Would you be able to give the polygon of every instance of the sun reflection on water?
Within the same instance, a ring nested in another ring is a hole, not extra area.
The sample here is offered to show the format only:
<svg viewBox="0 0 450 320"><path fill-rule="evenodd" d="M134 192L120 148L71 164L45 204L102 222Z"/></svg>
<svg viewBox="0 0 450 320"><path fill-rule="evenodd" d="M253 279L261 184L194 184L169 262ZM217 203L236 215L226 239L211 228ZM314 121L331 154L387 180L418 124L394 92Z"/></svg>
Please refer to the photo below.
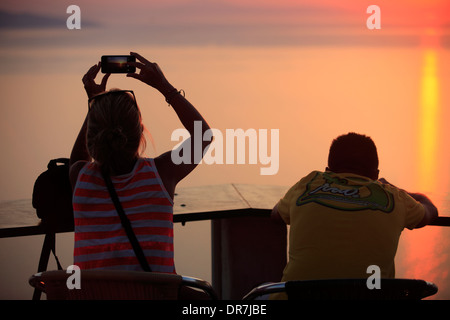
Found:
<svg viewBox="0 0 450 320"><path fill-rule="evenodd" d="M431 191L436 181L436 171L438 155L437 154L438 147L439 127L439 85L437 73L437 54L435 50L431 49L427 49L424 53L423 68L423 72L421 82L420 113L419 120L420 124L419 133L420 134L419 143L419 183L424 191Z"/></svg>
<svg viewBox="0 0 450 320"><path fill-rule="evenodd" d="M448 195L442 192L443 182L447 179L440 179L438 172L443 154L441 144L441 114L438 67L438 52L437 47L429 44L424 46L420 84L420 108L418 124L418 154L417 161L418 169L416 173L420 190L430 197L439 210L441 215L445 215L448 210L447 206L449 202ZM433 282L439 286L439 293L430 299L438 298L448 295L448 268L449 254L448 233L443 232L442 227L428 226L421 229L412 231L406 230L403 233L399 250L398 270L397 277L404 278L415 278Z"/></svg>

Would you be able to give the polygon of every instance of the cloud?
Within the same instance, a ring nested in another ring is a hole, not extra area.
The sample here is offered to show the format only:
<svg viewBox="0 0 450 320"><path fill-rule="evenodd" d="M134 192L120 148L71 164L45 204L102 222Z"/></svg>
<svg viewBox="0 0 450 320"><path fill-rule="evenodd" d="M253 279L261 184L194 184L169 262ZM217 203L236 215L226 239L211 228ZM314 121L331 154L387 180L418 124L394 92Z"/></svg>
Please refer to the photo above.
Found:
<svg viewBox="0 0 450 320"><path fill-rule="evenodd" d="M382 30L368 30L366 26L367 13L364 5L345 7L334 7L317 4L313 5L304 3L293 6L257 5L247 2L240 3L234 2L200 0L176 2L134 2L128 6L120 6L116 1L100 4L91 2L87 3L80 0L79 4L82 12L82 32L65 33L60 36L49 37L45 34L34 33L31 40L25 35L3 35L3 46L31 44L41 46L52 44L63 45L89 46L93 44L102 45L131 45L146 43L152 45L236 45L255 46L262 45L327 46L416 46L421 44L421 36L418 27L395 23L396 19L388 18L394 14L386 8L382 14ZM40 13L12 13L8 11L0 11L0 30L41 29L66 30L66 20L68 15L64 12L58 17ZM444 25L441 40L443 46L449 47L449 27Z"/></svg>
<svg viewBox="0 0 450 320"><path fill-rule="evenodd" d="M125 29L134 30L128 34L140 33L153 44L176 45L202 44L221 45L318 45L407 46L416 46L421 43L422 31L415 25L410 25L398 21L397 16L388 9L383 11L382 30L367 30L366 20L369 16L366 12L366 6L362 4L338 7L301 3L291 6L263 5L246 2L242 3L219 1L194 0L183 2L142 3L140 8L132 14L133 19L129 18L132 9L124 9L121 16L111 11L107 12L101 17L101 21L117 34L126 35Z"/></svg>
<svg viewBox="0 0 450 320"><path fill-rule="evenodd" d="M13 13L6 11L0 10L0 29L30 29L53 28L66 28L66 20L69 15L63 18L58 17L48 16L31 13ZM97 24L90 21L83 21L83 25L88 26L96 26Z"/></svg>

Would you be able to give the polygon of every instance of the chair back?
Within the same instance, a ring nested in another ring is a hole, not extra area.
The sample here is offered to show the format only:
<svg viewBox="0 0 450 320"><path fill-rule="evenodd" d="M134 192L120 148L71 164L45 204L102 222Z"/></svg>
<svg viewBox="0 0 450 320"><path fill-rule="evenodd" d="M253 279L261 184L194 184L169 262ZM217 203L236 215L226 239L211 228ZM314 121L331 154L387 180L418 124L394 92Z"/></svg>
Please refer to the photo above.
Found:
<svg viewBox="0 0 450 320"><path fill-rule="evenodd" d="M323 280L306 280L281 282L262 285L255 288L248 293L243 299L246 300L252 300L267 294L280 293L286 293L284 297L290 300L314 300L318 299L329 300L420 300L435 294L438 290L437 286L433 283L422 280L414 279L381 279L380 284L380 289L369 289L367 285L367 279L327 279Z"/></svg>
<svg viewBox="0 0 450 320"><path fill-rule="evenodd" d="M48 300L175 300L180 299L180 293L184 287L195 288L192 292L202 291L211 299L216 299L216 294L209 283L200 279L173 274L134 271L112 270L80 270L80 289L69 289L67 284L68 278L72 275L64 270L58 270L56 271L48 271L35 274L29 280L30 285L46 293Z"/></svg>

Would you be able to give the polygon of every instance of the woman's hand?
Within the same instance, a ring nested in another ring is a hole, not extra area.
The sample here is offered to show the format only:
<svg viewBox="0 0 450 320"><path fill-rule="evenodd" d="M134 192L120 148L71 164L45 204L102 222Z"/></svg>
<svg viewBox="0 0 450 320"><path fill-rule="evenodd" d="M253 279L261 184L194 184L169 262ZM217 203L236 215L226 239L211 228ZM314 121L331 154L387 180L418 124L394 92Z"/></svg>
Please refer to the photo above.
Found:
<svg viewBox="0 0 450 320"><path fill-rule="evenodd" d="M157 64L149 61L137 53L131 52L130 54L136 58L136 62L128 62L127 64L137 68L136 73L128 73L126 77L131 77L139 80L147 84L156 89L165 96L166 100L172 107L183 125L188 131L192 138L187 140L182 143L187 144L191 151L198 147L194 145L194 141L202 140L202 156L211 141L201 139L210 128L199 112L195 108L185 97L170 84ZM172 151L168 151L155 158L155 163L159 174L168 193L173 198L176 185L198 165L194 158L194 152L191 153L191 159L186 163L176 164L172 159ZM201 132L197 132L195 122L201 122Z"/></svg>
<svg viewBox="0 0 450 320"><path fill-rule="evenodd" d="M127 77L135 78L151 86L159 91L164 95L168 94L171 90L175 89L168 81L160 68L157 63L153 63L149 61L140 55L131 51L130 54L136 57L137 61L135 62L128 62L128 65L133 66L140 70L139 73L131 73L127 74Z"/></svg>
<svg viewBox="0 0 450 320"><path fill-rule="evenodd" d="M96 95L105 91L106 89L106 84L108 79L111 74L109 73L104 75L100 84L95 84L95 79L100 69L101 65L100 61L97 65L92 66L84 76L83 75L82 81L84 85L84 87L88 96L88 98L91 98Z"/></svg>

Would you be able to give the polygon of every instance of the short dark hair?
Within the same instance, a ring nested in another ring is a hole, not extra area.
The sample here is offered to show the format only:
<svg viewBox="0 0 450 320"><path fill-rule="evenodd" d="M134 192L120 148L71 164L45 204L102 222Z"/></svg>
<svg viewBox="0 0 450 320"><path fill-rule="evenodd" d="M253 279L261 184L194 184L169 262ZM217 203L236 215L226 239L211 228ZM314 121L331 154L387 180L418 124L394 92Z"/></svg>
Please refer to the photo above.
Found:
<svg viewBox="0 0 450 320"><path fill-rule="evenodd" d="M330 147L328 159L328 169L335 173L346 172L354 173L370 177L374 177L374 173L378 173L378 167L379 163L376 145L371 138L365 135L352 132L340 136L334 139Z"/></svg>

